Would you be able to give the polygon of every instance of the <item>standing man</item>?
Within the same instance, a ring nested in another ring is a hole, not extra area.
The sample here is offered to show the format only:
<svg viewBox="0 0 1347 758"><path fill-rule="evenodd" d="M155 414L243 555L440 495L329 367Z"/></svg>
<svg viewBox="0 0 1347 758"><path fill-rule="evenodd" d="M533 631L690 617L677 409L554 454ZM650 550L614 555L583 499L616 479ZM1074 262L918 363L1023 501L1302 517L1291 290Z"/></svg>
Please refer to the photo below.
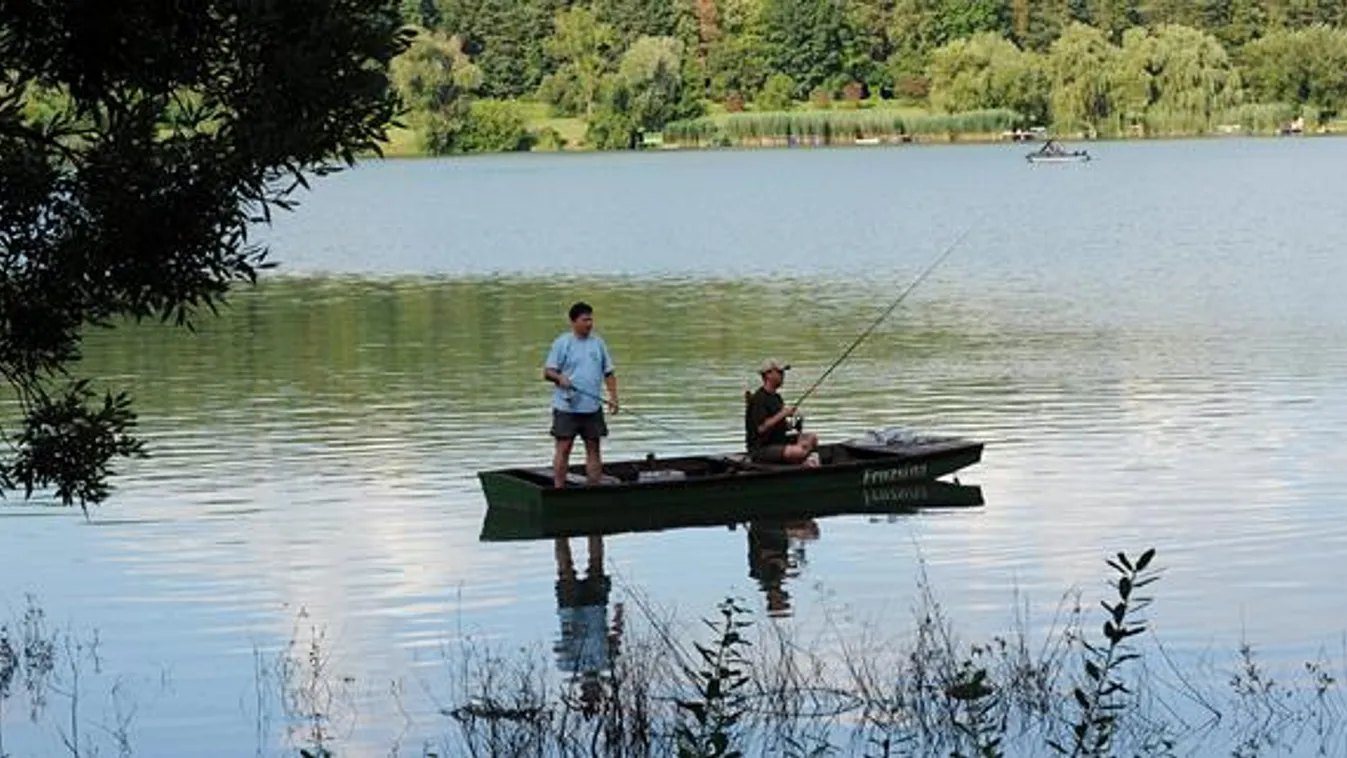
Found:
<svg viewBox="0 0 1347 758"><path fill-rule="evenodd" d="M605 343L599 335L593 333L593 308L586 303L577 301L569 310L571 329L557 337L550 349L544 367L544 378L557 386L553 394L551 435L555 440L554 469L554 487L565 487L571 452L576 435L584 438L586 451L586 475L589 484L599 484L602 473L600 439L608 434L602 406L607 403L615 415L619 410L617 385L614 366ZM609 399L603 400L601 393L605 384Z"/></svg>

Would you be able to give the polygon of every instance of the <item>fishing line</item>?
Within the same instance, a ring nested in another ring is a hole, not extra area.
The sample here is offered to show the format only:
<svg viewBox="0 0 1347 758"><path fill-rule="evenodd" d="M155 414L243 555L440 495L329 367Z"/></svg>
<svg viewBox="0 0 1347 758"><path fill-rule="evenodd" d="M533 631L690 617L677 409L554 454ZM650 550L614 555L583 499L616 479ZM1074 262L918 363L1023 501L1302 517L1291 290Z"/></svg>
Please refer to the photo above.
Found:
<svg viewBox="0 0 1347 758"><path fill-rule="evenodd" d="M971 224L961 233L906 287L889 307L863 332L852 343L794 404L797 409L817 388L879 325L883 320L889 316L916 287L923 280L947 257L972 230Z"/></svg>

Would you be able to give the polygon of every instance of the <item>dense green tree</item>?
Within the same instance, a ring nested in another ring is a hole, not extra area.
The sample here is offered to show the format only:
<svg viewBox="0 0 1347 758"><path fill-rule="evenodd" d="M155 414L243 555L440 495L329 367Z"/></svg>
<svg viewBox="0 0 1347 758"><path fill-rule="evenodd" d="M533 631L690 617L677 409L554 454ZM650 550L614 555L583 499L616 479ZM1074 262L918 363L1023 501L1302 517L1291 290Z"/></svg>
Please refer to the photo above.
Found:
<svg viewBox="0 0 1347 758"><path fill-rule="evenodd" d="M757 95L755 102L758 110L766 111L790 110L797 87L795 83L788 75L776 73L767 78L762 89Z"/></svg>
<svg viewBox="0 0 1347 758"><path fill-rule="evenodd" d="M1142 23L1140 0L1089 0L1088 9L1088 20L1091 25L1099 29L1115 44L1119 44L1125 31Z"/></svg>
<svg viewBox="0 0 1347 758"><path fill-rule="evenodd" d="M250 229L293 205L298 188L377 147L397 106L387 75L390 62L407 44L398 0L294 0L266 5L238 0L67 2L60 0L0 1L0 370L17 395L17 414L6 417L0 483L5 490L52 492L61 502L86 506L107 498L114 459L143 454L129 397L109 391L101 395L76 374L83 331L91 326L111 327L125 320L159 319L189 326L203 309L214 310L239 282L251 281L266 264L266 250L250 239ZM38 108L29 100L49 92Z"/></svg>
<svg viewBox="0 0 1347 758"><path fill-rule="evenodd" d="M915 80L924 80L930 60L930 52L941 44L937 34L936 14L930 0L896 0L889 17L888 40L892 51L888 60L888 70L895 83L895 88L900 94Z"/></svg>
<svg viewBox="0 0 1347 758"><path fill-rule="evenodd" d="M552 34L555 14L563 5L562 0L438 0L442 30L462 40L463 49L483 72L483 95L496 98L518 98L534 92L549 68L543 42Z"/></svg>
<svg viewBox="0 0 1347 758"><path fill-rule="evenodd" d="M682 75L680 69L683 53L682 43L674 37L642 37L635 41L623 56L615 73L605 78L601 93L600 105L590 122L586 138L589 143L602 149L628 149L636 146L641 135L646 132L657 132L668 122L678 118L689 118L701 114L694 112L681 112L686 103L681 96Z"/></svg>
<svg viewBox="0 0 1347 758"><path fill-rule="evenodd" d="M1283 28L1294 29L1306 28L1316 24L1342 24L1347 16L1347 4L1340 0L1262 0L1269 27L1273 29Z"/></svg>
<svg viewBox="0 0 1347 758"><path fill-rule="evenodd" d="M796 83L796 97L802 97L819 87L826 87L845 77L844 63L848 46L847 16L841 0L764 0L761 15L762 31L769 70L789 76Z"/></svg>
<svg viewBox="0 0 1347 758"><path fill-rule="evenodd" d="M1118 67L1118 49L1110 43L1102 30L1076 22L1068 27L1053 44L1047 57L1047 67L1051 89L1051 109L1053 124L1066 131L1083 131L1092 135L1116 130L1114 70Z"/></svg>
<svg viewBox="0 0 1347 758"><path fill-rule="evenodd" d="M442 18L447 31L461 31L465 51L484 72L480 95L495 98L519 93L518 81L541 81L534 92L563 115L584 115L592 124L602 103L606 125L594 133L627 135L615 115L615 103L637 103L640 89L615 79L618 53L643 38L675 37L681 44L677 112L696 113L708 98L736 111L751 99L758 108L785 108L807 98L822 105L844 89L852 100L867 92L935 108L1009 107L1036 121L1049 118L1061 129L1096 134L1138 125L1153 131L1203 132L1233 105L1273 98L1329 116L1338 112L1332 72L1340 65L1331 45L1280 36L1244 56L1243 49L1265 36L1347 24L1347 0L510 0L399 0L408 18ZM510 46L491 43L486 28L528 41L504 62L495 58ZM1234 59L1250 68L1251 86L1246 97ZM786 98L780 88L788 81L793 88ZM556 28L557 17L567 19L567 28Z"/></svg>
<svg viewBox="0 0 1347 758"><path fill-rule="evenodd" d="M401 7L403 18L409 25L417 27L434 28L438 27L443 20L440 8L434 0L401 0Z"/></svg>
<svg viewBox="0 0 1347 758"><path fill-rule="evenodd" d="M1018 0L1025 7L1020 11L1015 5L1011 5L1010 26L1007 35L1024 49L1045 52L1070 24L1080 22L1089 22L1090 12L1087 0Z"/></svg>
<svg viewBox="0 0 1347 758"><path fill-rule="evenodd" d="M710 81L710 94L720 100L734 93L744 95L753 93L760 89L766 80L768 71L767 54L763 40L755 34L746 34L725 39L711 48L706 65Z"/></svg>
<svg viewBox="0 0 1347 758"><path fill-rule="evenodd" d="M1238 103L1241 95L1240 80L1224 49L1212 35L1189 27L1164 24L1151 32L1139 27L1125 32L1117 70L1119 100L1125 113L1151 130L1201 133L1210 129L1214 117Z"/></svg>
<svg viewBox="0 0 1347 758"><path fill-rule="evenodd" d="M1203 22L1204 0L1140 0L1138 11L1140 23L1147 26L1156 27L1163 25L1181 25L1198 28Z"/></svg>
<svg viewBox="0 0 1347 758"><path fill-rule="evenodd" d="M892 77L887 64L895 52L889 37L894 0L849 0L846 9L847 35L849 42L843 67L853 79L866 85L873 91L892 90Z"/></svg>
<svg viewBox="0 0 1347 758"><path fill-rule="evenodd" d="M696 38L704 53L710 97L722 99L734 94L747 98L760 89L767 78L769 66L767 46L762 34L761 15L761 0L695 0L698 14Z"/></svg>
<svg viewBox="0 0 1347 758"><path fill-rule="evenodd" d="M999 32L1008 29L1009 8L1006 0L935 0L934 17L936 39L942 44L986 32Z"/></svg>
<svg viewBox="0 0 1347 758"><path fill-rule="evenodd" d="M604 76L612 67L612 56L617 49L618 39L615 29L609 24L603 22L589 9L578 6L559 13L556 18L554 32L545 42L545 48L550 57L558 64L556 72L543 82L543 92L550 101L558 105L574 103L586 117L591 116Z"/></svg>
<svg viewBox="0 0 1347 758"><path fill-rule="evenodd" d="M933 51L930 72L932 106L948 112L1003 108L1014 110L1034 124L1046 118L1049 87L1039 55L1019 49L1015 44L993 32L982 32L965 39L955 40Z"/></svg>
<svg viewBox="0 0 1347 758"><path fill-rule="evenodd" d="M1266 13L1261 0L1225 0L1217 5L1216 12L1210 14L1204 27L1213 33L1230 50L1237 50L1266 31L1267 25Z"/></svg>
<svg viewBox="0 0 1347 758"><path fill-rule="evenodd" d="M1321 115L1335 115L1347 105L1347 30L1320 25L1304 29L1274 31L1246 46L1242 52L1243 68L1246 85L1255 99L1265 102L1282 102L1297 105L1308 105Z"/></svg>
<svg viewBox="0 0 1347 758"><path fill-rule="evenodd" d="M534 143L519 105L511 101L483 99L471 102L465 125L458 137L456 148L465 153L508 152L528 150Z"/></svg>
<svg viewBox="0 0 1347 758"><path fill-rule="evenodd" d="M617 32L621 46L625 48L641 36L674 36L677 30L678 10L673 0L594 0L593 9L598 19L611 25Z"/></svg>
<svg viewBox="0 0 1347 758"><path fill-rule="evenodd" d="M442 155L461 151L460 136L467 127L470 114L469 95L482 86L481 70L469 61L457 38L449 38L440 32L427 32L423 30L415 39L408 50L393 61L391 68L393 80L399 93L412 112L411 123L415 128L423 150L432 155Z"/></svg>

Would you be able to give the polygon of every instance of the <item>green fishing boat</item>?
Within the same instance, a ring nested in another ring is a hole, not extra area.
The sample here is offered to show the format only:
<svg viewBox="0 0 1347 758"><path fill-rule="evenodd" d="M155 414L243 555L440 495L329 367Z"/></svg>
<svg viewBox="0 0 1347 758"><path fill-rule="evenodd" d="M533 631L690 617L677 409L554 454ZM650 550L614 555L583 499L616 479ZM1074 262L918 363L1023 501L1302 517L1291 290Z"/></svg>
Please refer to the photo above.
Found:
<svg viewBox="0 0 1347 758"><path fill-rule="evenodd" d="M749 491L736 497L710 499L686 498L658 507L603 508L551 508L530 510L507 506L488 506L480 537L482 541L514 541L661 531L683 528L727 526L764 521L794 521L846 515L888 516L915 513L921 510L977 507L984 504L981 487L928 480L896 485L857 487L821 491L811 495L795 494L787 498Z"/></svg>
<svg viewBox="0 0 1347 758"><path fill-rule="evenodd" d="M582 464L570 467L565 488L554 487L551 467L513 468L483 471L478 474L489 507L540 513L627 509L670 509L692 500L712 506L731 505L748 497L786 502L837 493L860 495L865 490L939 479L981 461L983 443L958 437L874 436L818 446L818 466L753 463L743 454L699 455L614 462L604 465L601 483L587 484Z"/></svg>

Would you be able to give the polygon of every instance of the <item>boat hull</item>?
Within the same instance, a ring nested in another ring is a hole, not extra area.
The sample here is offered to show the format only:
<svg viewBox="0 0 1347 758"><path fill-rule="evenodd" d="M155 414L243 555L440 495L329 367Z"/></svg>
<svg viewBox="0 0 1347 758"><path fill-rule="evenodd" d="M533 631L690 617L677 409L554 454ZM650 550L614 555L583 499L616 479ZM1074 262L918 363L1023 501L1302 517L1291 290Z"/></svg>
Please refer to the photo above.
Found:
<svg viewBox="0 0 1347 758"><path fill-rule="evenodd" d="M512 507L488 506L480 537L482 541L516 541L660 531L683 528L727 526L756 522L796 521L845 515L889 516L915 513L922 510L977 507L984 504L981 487L926 480L893 485L847 488L808 495L796 494L787 497L748 493L726 498L687 498L660 506L521 509Z"/></svg>
<svg viewBox="0 0 1347 758"><path fill-rule="evenodd" d="M1091 160L1089 154L1077 154L1061 156L1036 156L1031 154L1026 156L1026 160L1031 163L1069 163L1088 162Z"/></svg>
<svg viewBox="0 0 1347 758"><path fill-rule="evenodd" d="M734 455L704 456L610 463L604 467L606 483L553 487L549 470L520 468L483 471L478 474L489 507L535 512L552 511L675 508L691 499L708 504L732 504L747 497L781 501L839 493L856 493L913 482L935 480L981 461L983 443L955 438L940 438L887 446L853 445L826 445L819 448L825 464L814 469L802 466L759 466ZM572 467L570 478L582 480L583 466ZM655 478L659 472L678 474L677 478Z"/></svg>

